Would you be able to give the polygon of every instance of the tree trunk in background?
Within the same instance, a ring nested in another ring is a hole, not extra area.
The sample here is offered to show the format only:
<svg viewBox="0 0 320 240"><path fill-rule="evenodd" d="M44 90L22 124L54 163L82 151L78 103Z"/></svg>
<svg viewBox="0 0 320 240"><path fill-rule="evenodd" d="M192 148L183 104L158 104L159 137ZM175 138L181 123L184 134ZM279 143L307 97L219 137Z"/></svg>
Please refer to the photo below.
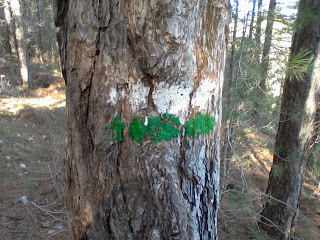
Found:
<svg viewBox="0 0 320 240"><path fill-rule="evenodd" d="M288 239L293 236L299 208L299 201L305 170L306 158L305 153L309 146L313 131L315 118L319 99L320 89L319 85L320 73L320 58L319 54L320 36L320 16L317 11L320 9L320 1L316 0L301 0L297 20L299 22L303 11L314 11L314 18L306 23L300 24L294 35L291 50L291 58L301 50L308 49L315 57L312 74L308 75L302 80L287 74L285 82L282 100L279 126L275 144L275 150L272 167L269 178L266 194L270 196L266 200L264 208L262 212L261 227L271 235L278 236L282 239ZM304 21L302 17L301 23Z"/></svg>
<svg viewBox="0 0 320 240"><path fill-rule="evenodd" d="M0 21L5 23L5 25L2 24L0 29L0 33L2 44L1 44L2 46L0 52L2 54L6 53L11 54L11 50L10 41L9 32L6 19L5 12L4 2L3 0L0 4Z"/></svg>
<svg viewBox="0 0 320 240"><path fill-rule="evenodd" d="M248 38L251 40L252 39L253 31L254 24L255 14L256 0L253 0L253 6L251 14L251 20L250 25L249 34Z"/></svg>
<svg viewBox="0 0 320 240"><path fill-rule="evenodd" d="M42 11L42 1L44 0L36 0L36 6L37 10L36 13L37 19L38 25L37 23L38 37L37 41L38 49L37 54L40 62L43 63L43 55L44 53L42 37L42 19L41 15Z"/></svg>
<svg viewBox="0 0 320 240"><path fill-rule="evenodd" d="M55 53L58 52L57 45L56 37L57 37L55 32L51 31L49 34L50 37L49 46L47 44L45 49L47 49L48 55L49 62L50 61L54 63L59 63L60 66L60 58L58 58L54 57L58 54ZM53 1L54 2L49 1L49 7L52 4L51 8L55 9L56 1L57 0ZM46 19L50 18L52 16L45 16ZM55 11L54 9L53 13L55 16Z"/></svg>
<svg viewBox="0 0 320 240"><path fill-rule="evenodd" d="M17 45L17 51L19 59L20 67L20 73L22 81L22 84L26 86L27 85L30 89L32 86L32 81L31 76L29 59L27 50L25 37L23 23L19 0L11 0L10 6L11 8L12 14L14 21L14 26Z"/></svg>
<svg viewBox="0 0 320 240"><path fill-rule="evenodd" d="M234 77L235 52L236 46L237 33L238 23L238 19L239 1L237 0L235 2L236 4L234 21L233 38L232 37L231 53L229 66L229 77L227 83L226 99L229 112L228 120L225 121L224 140L222 151L222 164L221 171L222 175L221 184L221 189L224 190L227 184L227 177L229 173L230 166L233 156L233 142L235 138L235 122L233 117L235 109L230 107L236 105L233 103L231 103L231 95L233 91Z"/></svg>
<svg viewBox="0 0 320 240"><path fill-rule="evenodd" d="M10 1L8 0L4 0L4 13L6 22L6 26L8 34L10 49L11 54L15 55L16 54L17 54L16 42L15 37L14 26L11 9L10 6Z"/></svg>
<svg viewBox="0 0 320 240"><path fill-rule="evenodd" d="M258 0L258 7L257 18L255 36L256 48L255 55L255 59L256 63L260 63L261 44L261 27L263 18L262 13L262 0Z"/></svg>
<svg viewBox="0 0 320 240"><path fill-rule="evenodd" d="M273 25L275 19L276 1L277 0L270 0L268 15L267 20L267 24L266 28L264 46L263 50L261 63L262 65L262 77L261 77L259 86L262 91L265 91L266 87L266 83L268 74L269 66L269 57L271 46L272 37Z"/></svg>
<svg viewBox="0 0 320 240"><path fill-rule="evenodd" d="M261 52L261 27L263 19L262 8L262 0L258 0L258 6L257 19L255 37L255 42L256 46L255 53L255 61L256 69L262 69L261 68L261 62L260 58ZM258 121L259 120L258 118L263 111L261 107L261 99L264 99L265 94L263 89L261 89L262 73L258 70L256 76L255 88L255 93L256 99L254 103L253 113L252 114L255 119L256 117Z"/></svg>
<svg viewBox="0 0 320 240"><path fill-rule="evenodd" d="M65 181L65 197L73 239L217 239L217 214L219 202L220 141L221 119L221 99L224 69L227 27L229 19L229 0L169 1L123 1L105 1L57 0L56 25L60 27L58 38L63 72L67 87L68 130L66 156L64 163ZM175 117L179 117L181 126ZM197 129L204 134L197 133Z"/></svg>
<svg viewBox="0 0 320 240"><path fill-rule="evenodd" d="M243 98L243 92L244 92L243 88L240 87L240 82L239 80L245 81L245 80L242 73L243 72L242 67L242 58L246 56L245 55L244 53L246 49L245 48L245 43L248 25L249 13L249 11L245 17L244 15L243 24L243 30L240 45L238 52L239 52L239 58L236 65L237 65L235 73L234 81L235 83L235 90L240 96L238 97ZM236 112L237 110L238 112L238 106L240 106L239 100L238 103L237 101L234 108Z"/></svg>

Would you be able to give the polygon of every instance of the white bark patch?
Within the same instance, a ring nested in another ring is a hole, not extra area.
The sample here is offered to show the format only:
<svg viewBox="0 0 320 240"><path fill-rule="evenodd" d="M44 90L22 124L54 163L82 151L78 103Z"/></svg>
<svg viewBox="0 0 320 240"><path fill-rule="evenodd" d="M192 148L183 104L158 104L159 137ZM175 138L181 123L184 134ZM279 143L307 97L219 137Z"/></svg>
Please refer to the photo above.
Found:
<svg viewBox="0 0 320 240"><path fill-rule="evenodd" d="M166 113L178 115L182 124L184 124L185 116L188 114L190 98L189 96L193 89L192 85L170 85L164 82L159 82L161 83L156 84L154 89L152 98L156 107L157 107L157 111L161 114Z"/></svg>
<svg viewBox="0 0 320 240"><path fill-rule="evenodd" d="M114 104L115 106L118 100L118 93L116 89L114 88L110 88L109 93L109 98L107 102L108 103L114 106Z"/></svg>
<svg viewBox="0 0 320 240"><path fill-rule="evenodd" d="M216 84L217 81L213 79L209 78L203 78L203 79L198 87L194 93L192 100L192 107L194 108L198 108L201 113L201 111L205 111L207 110L209 105L208 105L214 93L215 88L217 87Z"/></svg>
<svg viewBox="0 0 320 240"><path fill-rule="evenodd" d="M29 80L28 79L28 75L29 77L28 72L28 68L24 67L23 66L20 70L22 78L25 79Z"/></svg>
<svg viewBox="0 0 320 240"><path fill-rule="evenodd" d="M158 229L152 229L150 234L150 238L148 239L159 240L161 239L160 233Z"/></svg>
<svg viewBox="0 0 320 240"><path fill-rule="evenodd" d="M102 54L103 58L103 65L107 67L107 66L111 65L112 61L112 57L110 56L109 51L108 52L105 48L103 51L103 56ZM109 72L107 69L105 72L106 76L108 76Z"/></svg>
<svg viewBox="0 0 320 240"><path fill-rule="evenodd" d="M89 201L88 201L85 203L84 214L85 219L82 219L83 226L84 225L86 225L92 223L93 219L93 211L91 205Z"/></svg>
<svg viewBox="0 0 320 240"><path fill-rule="evenodd" d="M139 109L148 107L147 106L147 97L149 93L150 89L150 87L146 87L141 81L139 81L134 84L128 84L132 87L131 92L130 103L132 107L133 111L133 112L137 112Z"/></svg>
<svg viewBox="0 0 320 240"><path fill-rule="evenodd" d="M183 26L181 19L182 18L177 17L173 17L167 20L167 27L166 29L167 33L171 34L172 36L176 38L180 38L182 37L184 33L182 28L180 27Z"/></svg>

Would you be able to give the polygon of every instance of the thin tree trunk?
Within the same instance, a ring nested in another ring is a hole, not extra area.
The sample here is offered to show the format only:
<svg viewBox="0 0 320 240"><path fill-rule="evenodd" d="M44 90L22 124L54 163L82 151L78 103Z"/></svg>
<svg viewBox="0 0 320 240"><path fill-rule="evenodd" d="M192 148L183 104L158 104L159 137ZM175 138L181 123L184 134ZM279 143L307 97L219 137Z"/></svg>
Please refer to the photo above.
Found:
<svg viewBox="0 0 320 240"><path fill-rule="evenodd" d="M255 58L256 68L261 70L257 71L256 84L256 92L255 90L256 99L254 103L253 116L258 124L259 122L261 113L264 111L263 104L265 98L266 92L266 81L268 74L269 60L269 56L271 45L271 41L273 25L274 19L271 10L275 10L275 1L271 0L269 6L269 10L267 20L266 34L263 51L262 57L260 60L261 52L261 34L263 17L262 8L262 0L258 0L258 9L256 29L255 38L256 45Z"/></svg>
<svg viewBox="0 0 320 240"><path fill-rule="evenodd" d="M238 16L239 4L238 0L236 0L236 10L235 8L236 14L235 13L234 23L233 36L231 49L230 66L230 72L228 82L228 89L227 100L227 104L229 105L231 104L231 100L232 86L234 79L234 73L235 55L236 42L237 36L238 20Z"/></svg>
<svg viewBox="0 0 320 240"><path fill-rule="evenodd" d="M253 33L253 28L254 24L255 14L256 0L253 0L253 5L251 15L251 20L250 24L249 35L248 37L251 41Z"/></svg>
<svg viewBox="0 0 320 240"><path fill-rule="evenodd" d="M225 189L227 182L227 177L229 173L230 165L231 160L232 162L233 152L232 154L233 148L233 143L235 135L235 129L233 116L234 108L232 108L231 97L232 91L233 93L234 75L235 54L237 34L238 22L238 16L239 4L238 0L235 1L236 4L234 21L233 38L232 37L231 53L229 67L230 65L229 71L229 75L227 87L226 100L228 106L230 111L228 120L226 121L224 135L224 144L222 150L222 171L221 190Z"/></svg>
<svg viewBox="0 0 320 240"><path fill-rule="evenodd" d="M242 92L244 91L243 89L239 89L239 80L243 80L242 73L241 64L242 60L244 51L245 51L245 43L247 31L248 26L249 12L248 12L243 21L244 22L243 26L243 30L240 44L239 53L239 59L237 63L237 66L235 76L235 85L236 91L238 91L240 95L240 99L242 96ZM240 105L238 104L237 104L238 106ZM235 109L236 111L238 110L236 109Z"/></svg>
<svg viewBox="0 0 320 240"><path fill-rule="evenodd" d="M66 203L73 239L217 239L217 214L219 202L220 141L221 119L221 99L226 43L226 31L229 18L229 0L169 1L104 1L58 0L56 23L61 28L58 36L62 66L67 88L68 129L66 158L64 162Z"/></svg>
<svg viewBox="0 0 320 240"><path fill-rule="evenodd" d="M6 22L6 26L8 34L8 39L10 47L10 51L13 55L17 54L17 50L15 37L14 26L12 15L12 12L10 6L10 1L8 0L4 0L4 13Z"/></svg>
<svg viewBox="0 0 320 240"><path fill-rule="evenodd" d="M23 23L22 17L21 13L19 0L11 0L10 6L12 11L12 15L14 20L14 24L16 40L17 44L17 51L19 59L20 65L20 73L22 81L22 85L28 86L30 89L32 86L32 80L31 76L29 59L27 50L25 37Z"/></svg>
<svg viewBox="0 0 320 240"><path fill-rule="evenodd" d="M53 62L54 63L59 63L60 65L60 59L56 57L55 51L56 53L57 51L56 46L57 42L56 39L57 37L55 33L51 32L49 33L51 41L48 42L49 46L46 47L49 61ZM50 5L52 4L52 8L55 9L56 9L56 1L55 1L47 3ZM53 18L51 17L53 16L46 17L50 19ZM53 12L55 15L55 10Z"/></svg>
<svg viewBox="0 0 320 240"><path fill-rule="evenodd" d="M229 118L228 123L225 134L226 134L226 138L224 147L222 169L223 183L222 187L225 188L227 183L226 180L227 176L229 173L230 165L233 158L233 144L236 138L237 130L236 128L239 124L239 119L233 116L234 112L238 112L240 104L240 99L238 98L232 105L230 99L230 106L232 106L232 111ZM247 30L248 24L249 12L244 20L244 24L243 29L239 52L240 52L240 56L237 65L234 78L232 78L233 82L231 84L232 89L234 85L237 92L239 87L238 83L240 78L242 56L243 54L245 44L245 38ZM237 0L236 4L237 12L239 6ZM232 73L230 69L230 74L232 74L233 70L232 68ZM230 92L230 98L231 100L231 90ZM230 87L230 81L229 84Z"/></svg>
<svg viewBox="0 0 320 240"><path fill-rule="evenodd" d="M275 17L276 4L276 0L270 0L268 15L267 20L267 24L265 36L264 46L263 50L261 63L262 65L262 78L261 78L259 86L262 91L266 91L266 83L268 74L269 66L269 58L271 46L272 37L273 25Z"/></svg>
<svg viewBox="0 0 320 240"><path fill-rule="evenodd" d="M37 38L38 52L38 57L40 62L43 63L43 53L44 53L42 37L43 32L42 29L42 19L41 15L42 11L42 1L44 0L36 0L36 6L37 10L36 12L37 20L38 40Z"/></svg>
<svg viewBox="0 0 320 240"><path fill-rule="evenodd" d="M11 49L9 37L9 31L7 25L5 14L4 3L4 1L3 0L0 6L0 19L2 23L3 21L3 19L5 23L5 27L0 29L0 35L2 36L3 40L2 46L5 54L6 53L11 54ZM3 18L4 16L4 19Z"/></svg>
<svg viewBox="0 0 320 240"><path fill-rule="evenodd" d="M270 196L266 200L264 208L262 212L261 227L273 236L277 236L285 240L294 235L294 229L297 219L299 208L299 202L303 180L305 172L306 154L309 147L313 132L320 91L320 56L319 52L320 42L320 15L316 14L320 6L320 1L316 0L301 0L297 20L301 23L294 36L290 55L293 56L301 50L307 49L313 54L315 59L312 73L305 77L303 80L291 75L287 74L284 86L284 91L282 100L279 126L275 144L275 150L272 167L269 178L266 194ZM306 23L301 17L302 12L306 9L314 11L314 18Z"/></svg>
<svg viewBox="0 0 320 240"><path fill-rule="evenodd" d="M260 63L260 59L261 45L261 27L263 18L262 13L262 0L258 0L258 7L257 18L256 29L255 36L256 46L255 59L256 63Z"/></svg>

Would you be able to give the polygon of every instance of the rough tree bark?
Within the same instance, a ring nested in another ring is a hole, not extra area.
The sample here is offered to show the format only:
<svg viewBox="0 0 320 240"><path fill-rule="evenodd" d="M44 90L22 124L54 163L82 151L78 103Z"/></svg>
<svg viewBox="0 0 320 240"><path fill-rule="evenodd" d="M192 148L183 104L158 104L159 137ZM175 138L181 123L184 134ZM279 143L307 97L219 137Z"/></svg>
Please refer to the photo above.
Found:
<svg viewBox="0 0 320 240"><path fill-rule="evenodd" d="M17 52L19 60L20 66L20 73L22 81L22 85L28 86L29 88L32 87L32 80L31 76L29 59L27 49L24 31L23 23L19 0L11 0L10 5L11 10L14 21L14 26L16 39L17 47Z"/></svg>
<svg viewBox="0 0 320 240"><path fill-rule="evenodd" d="M267 197L264 208L262 212L261 227L272 235L277 236L281 239L288 239L294 235L294 229L297 218L299 207L299 200L301 193L302 184L305 172L306 157L305 155L310 143L312 136L317 108L319 100L320 88L320 58L319 54L320 36L320 15L317 13L320 8L320 1L316 0L301 0L297 20L299 24L300 16L305 9L310 13L311 9L314 13L312 20L299 26L294 35L291 50L291 56L293 56L302 50L308 50L313 54L315 59L312 73L307 76L303 80L289 74L287 74L284 86L281 109L279 126L275 144L275 151L273 159L273 163L266 191Z"/></svg>
<svg viewBox="0 0 320 240"><path fill-rule="evenodd" d="M14 26L11 9L10 6L10 1L8 0L4 0L4 13L6 22L6 26L8 34L8 38L10 49L11 54L17 54L16 41L15 39Z"/></svg>
<svg viewBox="0 0 320 240"><path fill-rule="evenodd" d="M221 107L221 97L225 56L227 24L229 20L229 2L225 0L172 1L154 0L132 1L117 0L105 1L57 0L56 25L60 27L58 37L63 72L67 87L68 130L66 156L64 163L65 181L65 197L73 239L217 239L217 214L219 203L219 178Z"/></svg>

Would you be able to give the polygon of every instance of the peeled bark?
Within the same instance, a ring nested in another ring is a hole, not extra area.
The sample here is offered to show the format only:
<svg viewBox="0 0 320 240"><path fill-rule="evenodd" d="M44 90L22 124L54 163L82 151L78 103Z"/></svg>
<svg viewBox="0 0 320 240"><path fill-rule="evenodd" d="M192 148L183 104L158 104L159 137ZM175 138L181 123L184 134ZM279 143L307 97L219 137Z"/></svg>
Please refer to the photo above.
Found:
<svg viewBox="0 0 320 240"><path fill-rule="evenodd" d="M57 2L56 24L61 28L58 37L63 72L66 82L67 90L68 130L66 156L64 163L65 181L65 196L71 230L73 239L217 239L217 214L219 203L220 136L221 114L221 100L225 55L227 26L229 18L228 0L170 1L123 1L91 1L69 0ZM201 135L187 136L189 123L201 116L214 117L214 128ZM151 128L156 120L168 127L170 121L167 114L182 123L170 123L172 130L161 136L161 127L150 136L135 134L140 129ZM134 122L139 128L133 129Z"/></svg>
<svg viewBox="0 0 320 240"><path fill-rule="evenodd" d="M311 142L317 108L319 100L320 88L320 58L319 54L320 40L320 15L316 14L320 6L319 0L301 0L297 20L300 21L300 16L305 9L314 11L314 17L311 21L303 23L297 30L293 38L291 57L303 49L309 50L315 57L312 74L307 75L303 80L287 74L284 86L281 109L279 126L275 144L275 151L273 159L273 163L269 178L266 194L270 196L266 200L264 208L262 212L261 227L273 236L277 236L281 239L290 239L294 234L294 229L297 219L299 208L299 202L303 180L305 172L306 154Z"/></svg>
<svg viewBox="0 0 320 240"><path fill-rule="evenodd" d="M23 23L19 0L11 0L10 7L12 11L12 15L14 20L14 26L17 45L17 50L20 66L20 73L22 81L22 85L28 86L29 88L32 87L32 81L31 76L29 59L27 49L24 31Z"/></svg>

